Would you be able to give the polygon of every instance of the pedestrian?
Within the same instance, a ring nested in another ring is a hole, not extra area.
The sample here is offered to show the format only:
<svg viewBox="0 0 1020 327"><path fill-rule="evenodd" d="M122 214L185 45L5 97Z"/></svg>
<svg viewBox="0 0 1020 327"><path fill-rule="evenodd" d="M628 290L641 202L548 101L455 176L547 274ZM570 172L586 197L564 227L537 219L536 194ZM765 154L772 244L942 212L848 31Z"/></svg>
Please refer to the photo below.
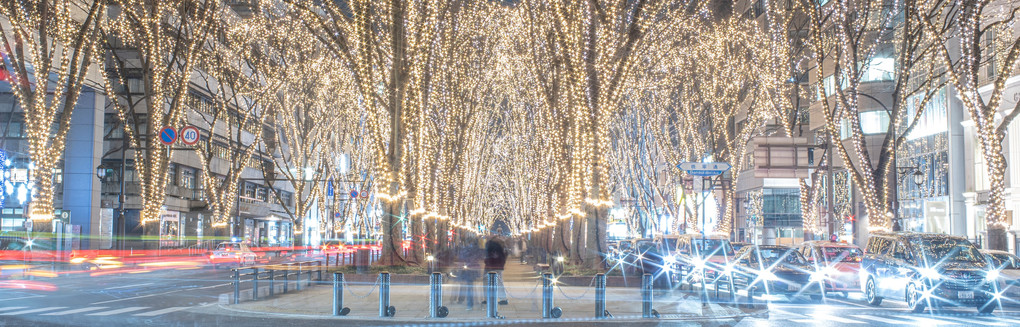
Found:
<svg viewBox="0 0 1020 327"><path fill-rule="evenodd" d="M502 274L504 269L507 258L506 251L502 243L493 237L486 244L485 248L486 254L484 262L485 268L485 274L487 277L489 272L496 272L497 276L497 292L496 296L500 298L499 303L500 305L504 305L508 304L508 301ZM483 304L486 303L483 299Z"/></svg>

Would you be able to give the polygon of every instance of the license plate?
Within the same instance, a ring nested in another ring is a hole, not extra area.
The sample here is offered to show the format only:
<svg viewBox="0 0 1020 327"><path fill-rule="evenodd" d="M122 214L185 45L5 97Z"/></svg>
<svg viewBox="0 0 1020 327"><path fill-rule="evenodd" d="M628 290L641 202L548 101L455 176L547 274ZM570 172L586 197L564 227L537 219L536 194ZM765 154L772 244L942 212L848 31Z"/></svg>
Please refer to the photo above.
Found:
<svg viewBox="0 0 1020 327"><path fill-rule="evenodd" d="M801 287L799 286L801 285L789 284L788 283L787 290L790 291L799 291Z"/></svg>
<svg viewBox="0 0 1020 327"><path fill-rule="evenodd" d="M974 292L972 291L959 291L958 294L958 298L961 299L973 299L974 297Z"/></svg>

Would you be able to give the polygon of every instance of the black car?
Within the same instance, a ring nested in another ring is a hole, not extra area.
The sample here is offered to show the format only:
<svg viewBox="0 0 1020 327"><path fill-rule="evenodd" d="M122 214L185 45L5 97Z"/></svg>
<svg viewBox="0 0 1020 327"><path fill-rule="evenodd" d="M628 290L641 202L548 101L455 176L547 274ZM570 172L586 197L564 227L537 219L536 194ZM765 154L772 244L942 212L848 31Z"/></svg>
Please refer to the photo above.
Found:
<svg viewBox="0 0 1020 327"><path fill-rule="evenodd" d="M747 245L735 254L736 262L733 280L736 289L746 291L749 297L758 294L768 295L773 298L780 295L790 298L800 295L808 295L815 299L820 299L822 293L820 279L814 277L814 269L796 249L790 247L778 245Z"/></svg>
<svg viewBox="0 0 1020 327"><path fill-rule="evenodd" d="M929 233L884 233L871 235L861 267L861 275L864 295L870 305L879 306L884 298L903 299L912 312L921 312L927 307L936 308L942 306L971 305L977 307L981 313L991 313L997 305L993 302L994 280L986 280L989 266L977 247L963 237Z"/></svg>

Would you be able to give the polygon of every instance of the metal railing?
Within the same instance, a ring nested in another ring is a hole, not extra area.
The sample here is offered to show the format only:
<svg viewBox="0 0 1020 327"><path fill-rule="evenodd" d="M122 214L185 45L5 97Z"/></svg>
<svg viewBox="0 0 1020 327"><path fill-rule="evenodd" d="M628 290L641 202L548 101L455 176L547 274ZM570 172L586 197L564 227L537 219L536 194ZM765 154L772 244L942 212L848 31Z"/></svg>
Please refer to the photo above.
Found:
<svg viewBox="0 0 1020 327"><path fill-rule="evenodd" d="M236 304L240 303L241 284L246 282L251 284L252 294L251 300L258 300L259 296L259 281L268 282L268 296L274 296L277 279L282 277L283 286L282 290L284 294L289 291L290 278L294 276L296 292L301 290L302 279L307 272L307 279L303 280L310 286L312 283L313 274L317 274L316 281L322 281L322 271L323 265L321 261L304 261L299 262L236 268L231 269L232 274L233 294L233 303Z"/></svg>

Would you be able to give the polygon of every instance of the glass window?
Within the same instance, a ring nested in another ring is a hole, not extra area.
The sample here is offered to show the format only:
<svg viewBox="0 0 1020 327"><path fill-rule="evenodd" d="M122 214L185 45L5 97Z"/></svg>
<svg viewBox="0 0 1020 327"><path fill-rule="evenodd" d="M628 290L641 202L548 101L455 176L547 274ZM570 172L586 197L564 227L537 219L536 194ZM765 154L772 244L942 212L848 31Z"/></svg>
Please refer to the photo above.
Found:
<svg viewBox="0 0 1020 327"><path fill-rule="evenodd" d="M822 247L820 249L827 262L860 262L862 257L862 252L859 248L845 247Z"/></svg>
<svg viewBox="0 0 1020 327"><path fill-rule="evenodd" d="M966 240L944 237L933 237L913 240L912 245L922 254L929 264L933 264L937 262L944 261L977 262L983 260L983 257L972 243Z"/></svg>
<svg viewBox="0 0 1020 327"><path fill-rule="evenodd" d="M178 168L176 164L172 163L168 165L168 178L170 185L174 186L179 185L179 181L177 179L177 170Z"/></svg>
<svg viewBox="0 0 1020 327"><path fill-rule="evenodd" d="M893 80L895 76L895 58L873 58L865 65L863 75L861 80L862 82L877 81L886 81Z"/></svg>
<svg viewBox="0 0 1020 327"><path fill-rule="evenodd" d="M181 182L180 186L184 187L187 189L194 189L195 185L195 173L193 169L186 167L180 167L181 178Z"/></svg>
<svg viewBox="0 0 1020 327"><path fill-rule="evenodd" d="M878 110L880 111L875 111L863 112L859 114L862 132L866 135L881 134L887 131L889 123L889 117L886 111Z"/></svg>

